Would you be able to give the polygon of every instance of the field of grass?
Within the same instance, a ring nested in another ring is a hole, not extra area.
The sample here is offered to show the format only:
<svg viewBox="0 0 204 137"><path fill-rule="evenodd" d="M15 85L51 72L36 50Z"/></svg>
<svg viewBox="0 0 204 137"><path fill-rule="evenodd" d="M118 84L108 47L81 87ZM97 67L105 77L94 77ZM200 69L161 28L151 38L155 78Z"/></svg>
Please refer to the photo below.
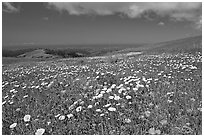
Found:
<svg viewBox="0 0 204 137"><path fill-rule="evenodd" d="M138 135L161 134L176 135L180 134L189 135L202 135L202 57L201 52L195 52L194 54L190 53L180 53L146 54L127 56L119 59L109 58L93 58L67 59L51 61L4 65L2 69L2 130L3 134L16 135L24 134L25 135L31 134L58 135L79 135L83 134L106 135Z"/></svg>

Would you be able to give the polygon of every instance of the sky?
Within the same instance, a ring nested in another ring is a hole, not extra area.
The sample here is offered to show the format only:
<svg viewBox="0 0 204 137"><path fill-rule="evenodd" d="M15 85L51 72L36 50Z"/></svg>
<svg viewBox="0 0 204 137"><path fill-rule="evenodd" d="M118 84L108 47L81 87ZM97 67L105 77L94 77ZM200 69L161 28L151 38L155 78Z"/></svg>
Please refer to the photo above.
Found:
<svg viewBox="0 0 204 137"><path fill-rule="evenodd" d="M122 2L92 3L88 2L84 3L73 2L75 3L66 2L66 3L61 2L57 3L51 2L44 3L36 2L14 2L16 3L2 2L2 38L3 46L24 45L54 45L58 44L67 45L80 44L84 45L91 44L123 44L146 43L153 43L183 38L191 36L202 35L202 3L197 2L191 3L187 2L177 3L173 2L169 3L165 2L161 3L146 2L146 3L139 2L131 3Z"/></svg>

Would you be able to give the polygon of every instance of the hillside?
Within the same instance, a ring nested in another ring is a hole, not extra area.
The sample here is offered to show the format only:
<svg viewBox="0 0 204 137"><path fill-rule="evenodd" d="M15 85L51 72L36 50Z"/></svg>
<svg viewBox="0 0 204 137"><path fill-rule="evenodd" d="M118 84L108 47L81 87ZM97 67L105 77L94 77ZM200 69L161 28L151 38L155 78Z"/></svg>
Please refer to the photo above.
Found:
<svg viewBox="0 0 204 137"><path fill-rule="evenodd" d="M152 51L165 52L179 52L184 51L197 50L201 50L202 46L202 36L200 35L201 36L190 37L182 39L175 40L171 41L163 42L152 45L153 48L151 48Z"/></svg>
<svg viewBox="0 0 204 137"><path fill-rule="evenodd" d="M86 48L82 46L80 47L70 48L66 47L58 49L57 47L56 49L50 48L34 49L34 47L31 49L6 50L3 50L2 55L3 53L3 63L9 64L14 62L34 60L34 61L49 60L61 58L73 58L82 57L109 56L116 55L127 54L131 52L136 52L134 53L140 52L144 54L165 53L170 53L175 52L173 53L186 52L191 52L201 51L202 49L202 36L197 36L193 37L190 37L182 39L174 40L170 41L151 44L139 45L132 46L128 45L125 48L124 44L122 49L121 45L111 47L111 45L109 48L105 47L92 46L92 48Z"/></svg>
<svg viewBox="0 0 204 137"><path fill-rule="evenodd" d="M153 53L158 52L156 53L161 53L166 52L164 53L173 52L186 52L201 51L202 49L202 36L194 36L196 37L191 37L180 39L164 42L156 43L152 44L148 44L140 46L129 48L124 49L117 51L115 51L111 52L111 54L117 54L133 52L141 52L149 54L149 53ZM110 54L109 52L109 56Z"/></svg>
<svg viewBox="0 0 204 137"><path fill-rule="evenodd" d="M48 58L57 58L57 56L55 56L48 54L45 53L45 50L42 49L38 49L30 52L27 52L18 56L18 57L23 58L21 57L26 58L39 58L43 59Z"/></svg>

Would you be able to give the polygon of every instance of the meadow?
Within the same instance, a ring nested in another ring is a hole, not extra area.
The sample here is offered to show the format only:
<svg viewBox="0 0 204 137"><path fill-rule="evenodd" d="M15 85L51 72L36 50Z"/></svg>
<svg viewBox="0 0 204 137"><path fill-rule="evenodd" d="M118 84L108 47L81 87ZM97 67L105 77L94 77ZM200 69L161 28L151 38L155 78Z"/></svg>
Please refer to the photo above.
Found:
<svg viewBox="0 0 204 137"><path fill-rule="evenodd" d="M42 135L106 135L198 135L202 134L202 53L198 51L194 53L169 53L129 55L115 56L108 56L101 58L90 58L90 57L62 59L51 61L46 61L27 63L6 64L2 68L2 134L7 135Z"/></svg>

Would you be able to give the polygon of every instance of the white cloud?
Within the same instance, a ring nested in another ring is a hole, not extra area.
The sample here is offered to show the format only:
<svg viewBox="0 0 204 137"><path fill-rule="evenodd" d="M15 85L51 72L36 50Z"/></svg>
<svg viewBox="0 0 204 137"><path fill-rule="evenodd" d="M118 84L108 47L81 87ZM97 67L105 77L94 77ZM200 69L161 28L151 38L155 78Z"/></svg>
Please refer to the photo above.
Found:
<svg viewBox="0 0 204 137"><path fill-rule="evenodd" d="M49 20L49 19L50 18L46 17L41 18L46 21Z"/></svg>
<svg viewBox="0 0 204 137"><path fill-rule="evenodd" d="M11 13L19 12L20 11L20 7L15 7L12 3L8 2L3 2L2 5L3 5L2 8L4 12Z"/></svg>
<svg viewBox="0 0 204 137"><path fill-rule="evenodd" d="M197 29L201 31L202 31L202 16L200 16L197 21L195 26L196 28Z"/></svg>
<svg viewBox="0 0 204 137"><path fill-rule="evenodd" d="M148 2L142 3L144 2L130 3L79 3L55 3L51 2L53 3L48 3L48 8L53 8L61 12L66 10L69 14L74 15L88 15L92 14L97 15L111 15L119 13L123 15L125 15L130 18L138 18L142 16L144 12L151 11L162 17L167 16L171 18L176 21L181 21L185 20L189 21L193 21L197 20L197 19L201 13L202 4L198 2L182 2L178 3L172 2Z"/></svg>
<svg viewBox="0 0 204 137"><path fill-rule="evenodd" d="M158 25L160 26L164 26L166 24L163 22L159 22Z"/></svg>
<svg viewBox="0 0 204 137"><path fill-rule="evenodd" d="M113 2L105 3L99 2L95 3L87 2L78 3L76 2L72 3L64 2L66 3L59 2L61 3L50 2L52 3L48 3L47 7L53 9L54 9L60 12L67 11L69 14L74 15L98 15L103 16L108 15L112 15L116 14L122 17L127 16L125 17L134 18L140 18L142 17L147 20L151 21L155 19L159 19L159 17L167 17L171 20L176 21L187 21L193 23L193 25L196 29L201 30L202 26L202 18L201 20L202 12L202 3L200 2L144 2L146 3L141 2L129 3L131 2L125 3L127 2ZM157 24L161 26L166 25L163 23L162 23ZM153 16L150 15L153 13Z"/></svg>

